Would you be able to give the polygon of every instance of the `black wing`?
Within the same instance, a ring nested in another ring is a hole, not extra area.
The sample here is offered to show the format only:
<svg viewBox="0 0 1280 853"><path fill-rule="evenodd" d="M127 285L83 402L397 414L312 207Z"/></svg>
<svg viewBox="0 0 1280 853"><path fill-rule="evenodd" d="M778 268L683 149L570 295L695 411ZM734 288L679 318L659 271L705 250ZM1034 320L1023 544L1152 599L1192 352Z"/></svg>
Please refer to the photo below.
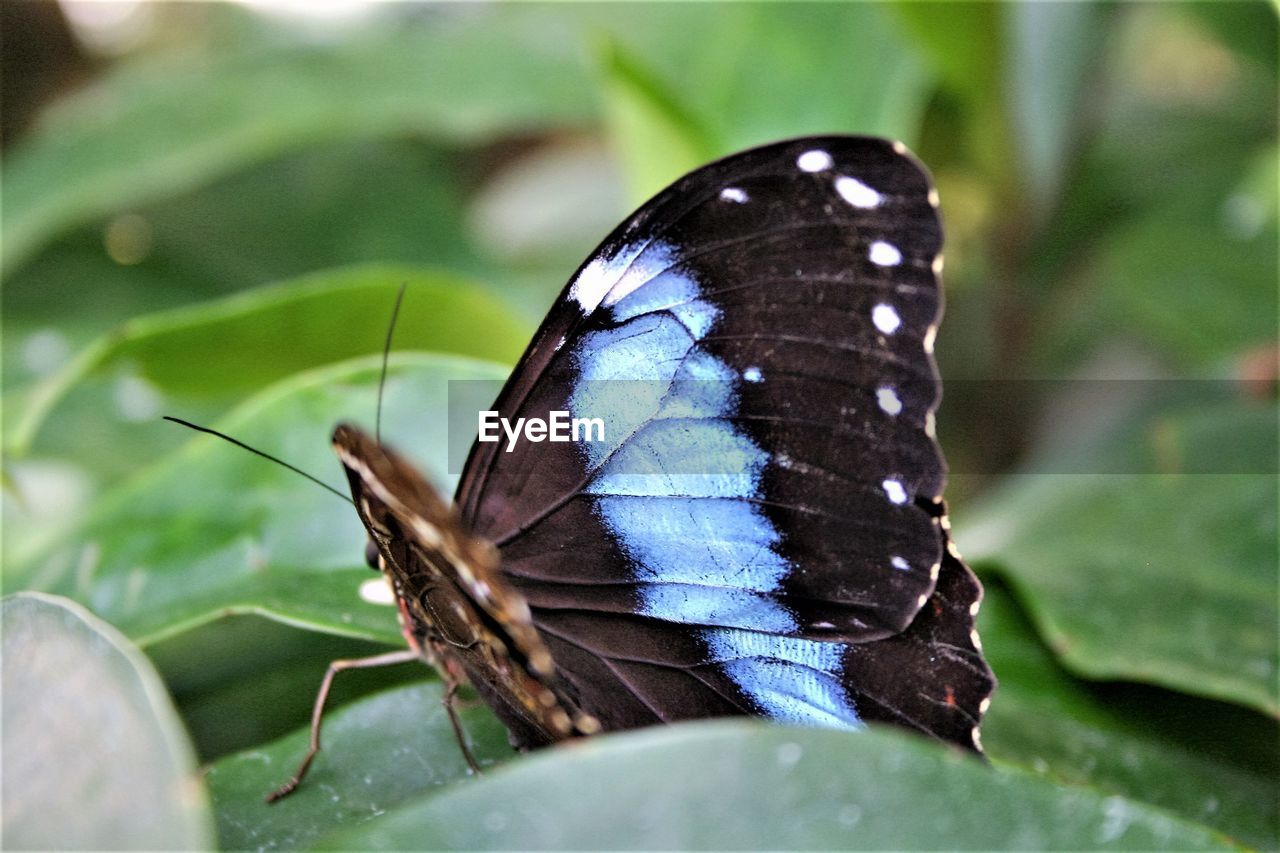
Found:
<svg viewBox="0 0 1280 853"><path fill-rule="evenodd" d="M570 281L494 406L504 418L549 417L554 410L604 421L605 441L474 446L457 493L464 520L501 548L503 573L529 599L533 617L581 704L609 729L715 714L754 713L789 722L855 726L867 719L892 719L967 745L994 680L970 637L980 588L965 565L948 554L941 495L946 471L931 428L941 389L930 349L942 307L937 273L942 239L935 194L922 167L900 145L870 138L821 136L746 151L697 170L660 193L615 230Z"/></svg>

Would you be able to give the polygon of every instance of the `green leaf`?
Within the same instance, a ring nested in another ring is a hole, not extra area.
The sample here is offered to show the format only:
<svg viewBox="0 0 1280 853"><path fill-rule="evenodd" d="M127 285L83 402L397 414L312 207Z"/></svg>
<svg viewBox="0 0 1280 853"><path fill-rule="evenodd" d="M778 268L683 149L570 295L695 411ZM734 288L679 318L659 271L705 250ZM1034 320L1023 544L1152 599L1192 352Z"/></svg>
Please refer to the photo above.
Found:
<svg viewBox="0 0 1280 853"><path fill-rule="evenodd" d="M694 167L732 151L786 137L843 131L914 140L928 93L927 79L918 60L880 9L872 5L783 4L648 6L630 27L610 26L613 37L600 52L606 119L615 148L619 150L636 204ZM660 38L649 29L657 24L664 28Z"/></svg>
<svg viewBox="0 0 1280 853"><path fill-rule="evenodd" d="M1007 96L1009 56L1008 18L1010 7L1000 4L965 2L899 2L889 7L912 37L911 43L941 81L943 89L958 97L965 104L964 123L952 131L962 135L960 141L997 192L1009 189L1016 160ZM942 150L953 157L958 140L948 139Z"/></svg>
<svg viewBox="0 0 1280 853"><path fill-rule="evenodd" d="M1174 400L1143 408L1127 420L1052 456L1047 453L1024 474L1011 476L980 510L957 522L966 554L1009 580L1057 656L1073 671L1091 678L1132 680L1237 703L1280 715L1277 693L1277 518L1280 511L1276 473L1276 405L1206 396L1203 388L1177 385ZM1059 440L1077 439L1068 427Z"/></svg>
<svg viewBox="0 0 1280 853"><path fill-rule="evenodd" d="M208 761L275 739L308 724L315 695L327 666L335 659L364 657L404 647L403 639L394 647L292 628L272 620L250 616L222 618L149 646L146 652L160 672L183 717L201 760ZM327 706L335 709L363 695L423 677L422 669L406 666L351 671L335 681Z"/></svg>
<svg viewBox="0 0 1280 853"><path fill-rule="evenodd" d="M902 2L893 4L893 10L913 37L913 45L927 57L944 84L973 102L998 101L1003 90L1004 36L1003 7L994 4L967 2Z"/></svg>
<svg viewBox="0 0 1280 853"><path fill-rule="evenodd" d="M104 498L80 530L25 566L7 570L6 583L62 592L89 605L144 645L228 613L256 613L306 628L390 643L400 641L393 609L362 602L358 587L372 576L363 561L364 532L352 507L292 473L212 438L202 435ZM336 484L341 472L328 443L333 424L343 419L372 422L382 358L375 356L297 375L263 392L219 425L222 431ZM429 454L420 464L442 486L450 484L445 465L449 380L504 379L506 368L444 355L393 356L384 393L383 434L392 445L402 436L408 455ZM158 422L145 428L155 434L180 427Z"/></svg>
<svg viewBox="0 0 1280 853"><path fill-rule="evenodd" d="M7 849L193 849L211 846L210 819L203 789L195 773L193 753L164 688L148 661L119 633L74 603L52 596L19 592L0 602L3 669L3 846Z"/></svg>
<svg viewBox="0 0 1280 853"><path fill-rule="evenodd" d="M1276 290L1274 176L1277 110L1275 68L1263 72L1225 52L1190 16L1194 11L1223 4L1126 4L1115 31L1105 87L1100 86L1093 119L1099 126L1088 140L1055 217L1027 249L1026 293L1043 300L1030 324L1039 330L1032 344L1051 372L1078 365L1101 346L1144 347L1159 359L1197 373L1220 372L1223 361L1275 337L1274 311L1259 311L1256 306L1273 304ZM1170 181L1170 164L1176 164L1177 180Z"/></svg>
<svg viewBox="0 0 1280 853"><path fill-rule="evenodd" d="M302 785L283 800L268 806L262 798L291 777L306 750L308 731L304 728L283 739L215 763L205 777L213 800L221 846L225 849L297 849L336 829L364 826L394 807L470 775L442 703L443 690L437 681L390 690L325 716L322 749ZM483 769L514 756L503 726L482 704L460 700L459 709L468 743ZM421 848L424 842L413 842L406 847ZM351 673L341 673L335 684Z"/></svg>
<svg viewBox="0 0 1280 853"><path fill-rule="evenodd" d="M1274 70L1277 66L1277 38L1280 33L1280 10L1275 2L1246 2L1224 3L1200 2L1186 4L1186 11L1197 17L1223 41L1225 45L1239 55L1250 58L1262 69Z"/></svg>
<svg viewBox="0 0 1280 853"><path fill-rule="evenodd" d="M1104 316L1111 328L1142 329L1147 343L1159 347L1162 354L1192 369L1217 364L1246 348L1272 342L1276 334L1275 313L1257 309L1275 299L1276 288L1275 247L1280 238L1273 221L1245 239L1233 234L1219 222L1213 228L1163 212L1115 229L1101 247L1093 277L1105 287L1091 315L1096 321Z"/></svg>
<svg viewBox="0 0 1280 853"><path fill-rule="evenodd" d="M978 621L986 656L1001 681L982 726L984 744L992 761L1015 764L1055 783L1086 786L1142 801L1215 829L1259 849L1274 849L1279 842L1280 806L1275 796L1280 760L1274 746L1280 739L1277 721L1238 707L1136 685L1096 685L1072 678L1045 648L1003 584L989 581Z"/></svg>
<svg viewBox="0 0 1280 853"><path fill-rule="evenodd" d="M8 458L30 454L74 460L97 479L84 489L100 488L127 476L188 438L182 431L163 427L157 420L162 411L204 424L218 417L236 401L292 373L320 364L382 351L398 287L408 285L394 342L511 363L518 357L529 335L528 327L484 289L454 275L396 266L371 266L325 272L188 308L157 313L132 320L99 340L27 398L19 420L6 433ZM77 522L72 500L61 500L45 510L6 503L6 512L22 522L22 531L5 542L6 559L22 561ZM129 406L132 399L140 400L141 412Z"/></svg>
<svg viewBox="0 0 1280 853"><path fill-rule="evenodd" d="M892 22L874 5L804 4L673 5L651 6L619 23L614 12L596 26L610 35L599 53L606 122L628 176L632 200L638 203L694 167L739 149L805 134L849 132L915 139L929 89L923 68ZM824 71L817 76L808 71L816 66Z"/></svg>
<svg viewBox="0 0 1280 853"><path fill-rule="evenodd" d="M689 61L698 71L691 77L681 75L681 65L672 68L672 80L687 91L694 114L711 118L713 132L722 145L720 154L793 136L838 132L878 135L913 143L918 136L925 106L932 93L932 79L919 52L884 8L876 4L777 3L733 5L736 20L726 20L721 7L698 4L706 25L688 34ZM705 85L687 86L688 79L705 80Z"/></svg>
<svg viewBox="0 0 1280 853"><path fill-rule="evenodd" d="M1042 216L1055 200L1076 151L1082 116L1081 102L1104 49L1111 10L1101 4L1079 3L1027 3L991 7L1006 14L1008 42L1007 107L1020 162L1020 171L1028 183L1027 198Z"/></svg>
<svg viewBox="0 0 1280 853"><path fill-rule="evenodd" d="M124 65L81 93L62 99L6 164L4 223L6 274L19 266L41 246L68 228L195 187L211 178L307 145L336 139L417 133L453 140L487 140L499 132L575 124L588 117L592 102L578 94L582 70L575 60L576 34L569 20L510 5L460 14L397 15L335 44L296 43L285 48L240 50L231 42L207 52L198 63L185 53Z"/></svg>
<svg viewBox="0 0 1280 853"><path fill-rule="evenodd" d="M618 152L629 184L628 195L638 206L679 176L714 158L716 149L707 132L681 103L675 92L666 87L641 61L615 42L607 42L600 51L606 119L614 149Z"/></svg>
<svg viewBox="0 0 1280 853"><path fill-rule="evenodd" d="M213 179L187 192L114 211L106 222L86 223L59 238L5 281L6 323L20 322L35 332L51 325L75 343L86 342L82 328L92 337L132 317L326 269L361 263L405 264L472 273L485 273L463 228L469 158L410 138L338 141L311 146ZM68 316L67 291L97 292L93 313ZM21 376L20 358L4 363L6 384ZM6 341L6 357L19 352L20 339Z"/></svg>
<svg viewBox="0 0 1280 853"><path fill-rule="evenodd" d="M772 3L766 4L642 4L629 16L619 19L616 6L606 6L605 31L614 33L625 65L606 81L627 83L621 92L607 87L604 94L630 99L631 117L638 119L641 105L668 128L644 130L657 133L665 147L674 128L685 146L693 152L711 146L703 159L788 137L841 132L881 135L911 141L916 137L931 86L923 64L892 18L875 4ZM682 163L675 162L663 173L641 174L644 185L653 190L681 175ZM615 137L631 129L628 124L614 127Z"/></svg>
<svg viewBox="0 0 1280 853"><path fill-rule="evenodd" d="M434 796L421 798L371 822L324 838L323 847L354 849L494 849L902 849L925 848L1194 849L1224 846L1223 840L1211 832L1135 802L1081 788L1059 787L1023 773L991 767L909 734L876 729L859 733L783 728L754 721L736 720L690 724L594 738L579 744L547 750Z"/></svg>

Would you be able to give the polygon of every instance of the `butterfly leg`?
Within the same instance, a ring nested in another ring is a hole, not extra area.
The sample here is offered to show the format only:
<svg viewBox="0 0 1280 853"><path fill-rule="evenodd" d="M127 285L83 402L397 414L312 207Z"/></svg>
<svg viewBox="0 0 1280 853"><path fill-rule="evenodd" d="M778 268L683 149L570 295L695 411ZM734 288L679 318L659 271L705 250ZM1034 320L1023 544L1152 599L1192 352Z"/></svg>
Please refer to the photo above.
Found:
<svg viewBox="0 0 1280 853"><path fill-rule="evenodd" d="M381 667L422 660L417 651L406 649L358 659L345 659L331 662L316 697L311 720L309 748L293 777L266 797L266 802L273 803L293 792L301 782L320 749L320 734L324 708L336 673L346 670Z"/></svg>
<svg viewBox="0 0 1280 853"><path fill-rule="evenodd" d="M460 749L469 767L474 773L479 774L481 770L466 741L463 729L456 710L456 696L462 682L455 677L446 675L447 689L442 701L447 713Z"/></svg>

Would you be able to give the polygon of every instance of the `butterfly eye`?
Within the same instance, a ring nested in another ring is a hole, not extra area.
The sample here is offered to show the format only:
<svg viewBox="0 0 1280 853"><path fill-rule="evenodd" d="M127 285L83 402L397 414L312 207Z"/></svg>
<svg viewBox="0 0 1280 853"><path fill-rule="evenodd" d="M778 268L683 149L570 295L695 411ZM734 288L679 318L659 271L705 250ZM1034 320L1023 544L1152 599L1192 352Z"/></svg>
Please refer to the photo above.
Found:
<svg viewBox="0 0 1280 853"><path fill-rule="evenodd" d="M381 571L380 558L380 551L375 541L371 538L366 542L365 553L365 559L368 566L375 571Z"/></svg>

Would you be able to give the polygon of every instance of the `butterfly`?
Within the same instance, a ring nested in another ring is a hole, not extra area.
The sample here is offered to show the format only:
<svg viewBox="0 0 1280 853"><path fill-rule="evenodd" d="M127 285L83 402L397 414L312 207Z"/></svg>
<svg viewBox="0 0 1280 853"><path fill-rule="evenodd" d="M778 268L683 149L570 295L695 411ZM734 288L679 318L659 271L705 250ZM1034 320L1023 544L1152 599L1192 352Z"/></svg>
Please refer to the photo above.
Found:
<svg viewBox="0 0 1280 853"><path fill-rule="evenodd" d="M511 422L566 412L606 423L601 442L474 443L452 503L440 496L412 464L355 426L339 426L333 440L370 541L370 562L391 581L409 650L382 658L421 657L438 668L450 692L469 682L507 727L514 747L525 750L599 732L713 716L754 715L789 724L859 729L869 722L891 722L980 753L978 727L995 684L974 628L982 587L952 546L942 496L946 466L933 432L941 385L931 350L941 312L941 230L937 195L924 168L901 144L866 136L798 138L741 152L692 171L648 201L613 231L568 281L492 408ZM310 752L294 786L317 748L320 699Z"/></svg>

